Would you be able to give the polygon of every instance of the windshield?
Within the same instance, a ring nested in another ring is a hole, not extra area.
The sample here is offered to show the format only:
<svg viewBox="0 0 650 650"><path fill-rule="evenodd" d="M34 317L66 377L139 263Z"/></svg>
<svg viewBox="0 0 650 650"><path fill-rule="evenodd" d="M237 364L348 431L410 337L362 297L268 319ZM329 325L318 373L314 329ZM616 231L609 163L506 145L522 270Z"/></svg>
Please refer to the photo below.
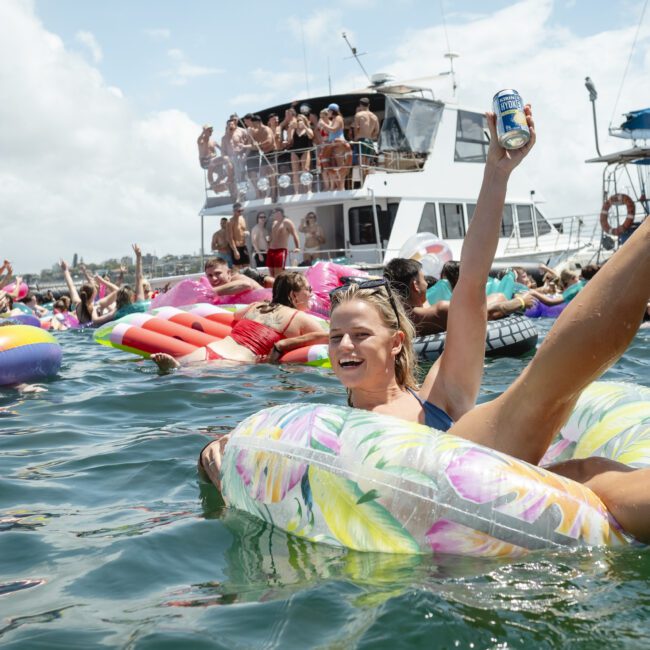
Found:
<svg viewBox="0 0 650 650"><path fill-rule="evenodd" d="M379 138L379 149L385 151L411 152L425 154L430 151L442 115L443 105L437 102L418 98L396 98L386 95L385 114Z"/></svg>

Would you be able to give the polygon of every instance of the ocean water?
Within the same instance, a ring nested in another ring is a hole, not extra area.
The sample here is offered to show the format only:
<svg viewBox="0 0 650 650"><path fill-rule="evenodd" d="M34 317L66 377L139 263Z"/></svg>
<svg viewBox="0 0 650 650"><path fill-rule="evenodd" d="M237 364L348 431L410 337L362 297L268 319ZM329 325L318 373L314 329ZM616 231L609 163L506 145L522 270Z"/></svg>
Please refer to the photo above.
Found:
<svg viewBox="0 0 650 650"><path fill-rule="evenodd" d="M511 562L453 557L410 557L348 552L299 540L239 512L224 508L215 488L199 480L196 468L197 453L207 441L230 430L239 420L265 406L295 401L345 403L344 392L329 371L300 367L192 368L161 376L152 364L95 344L89 332L68 332L58 335L65 352L60 375L45 385L46 392L26 394L0 387L0 645L4 648L192 648L237 649L370 648L647 648L650 613L650 550L638 548L537 553ZM641 329L624 357L605 376L650 385L650 329ZM481 400L499 394L521 370L528 359L496 359L487 362ZM550 323L539 321L544 334Z"/></svg>

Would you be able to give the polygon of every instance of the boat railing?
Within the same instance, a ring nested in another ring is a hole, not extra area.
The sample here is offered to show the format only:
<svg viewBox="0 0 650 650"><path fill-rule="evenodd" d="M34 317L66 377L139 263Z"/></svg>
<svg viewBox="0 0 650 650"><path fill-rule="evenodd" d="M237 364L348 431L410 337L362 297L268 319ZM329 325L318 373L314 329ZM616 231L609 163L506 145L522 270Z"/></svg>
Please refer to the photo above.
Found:
<svg viewBox="0 0 650 650"><path fill-rule="evenodd" d="M573 215L559 218L553 222L555 237L554 246L568 249L572 249L592 243L598 239L600 227L596 214L586 214L582 215ZM521 233L518 226L514 226L509 235L505 247L505 252L522 248L521 241L524 237ZM533 229L534 248L538 248L540 235L536 225Z"/></svg>
<svg viewBox="0 0 650 650"><path fill-rule="evenodd" d="M209 191L220 198L236 200L284 196L315 192L352 190L361 188L367 174L379 172L394 173L422 172L427 155L408 151L380 151L370 142L350 141L336 141L306 148L268 152L256 152L247 156L225 157L216 171L217 180L211 187L205 173L206 200ZM305 165L304 156L309 153L309 165Z"/></svg>

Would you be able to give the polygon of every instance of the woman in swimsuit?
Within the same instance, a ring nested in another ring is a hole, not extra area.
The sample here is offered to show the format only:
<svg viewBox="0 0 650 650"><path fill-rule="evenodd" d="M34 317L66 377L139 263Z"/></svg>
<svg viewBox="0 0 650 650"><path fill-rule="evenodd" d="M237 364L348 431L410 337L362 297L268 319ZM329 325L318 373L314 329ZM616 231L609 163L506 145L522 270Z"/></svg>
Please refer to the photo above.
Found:
<svg viewBox="0 0 650 650"><path fill-rule="evenodd" d="M318 123L319 128L327 134L327 142L323 146L321 164L328 169L328 180L331 190L344 190L346 177L350 169L352 154L350 145L346 142L344 132L344 120L337 104L333 103L328 106L328 119L321 119Z"/></svg>
<svg viewBox="0 0 650 650"><path fill-rule="evenodd" d="M309 187L300 183L300 177L303 172L309 172L311 163L311 149L313 145L314 133L305 115L301 114L297 116L295 123L290 126L288 134L289 149L291 150L291 163L294 188L296 192L306 192Z"/></svg>
<svg viewBox="0 0 650 650"><path fill-rule="evenodd" d="M413 378L411 345L412 329L400 305L382 281L351 286L333 293L330 332L330 359L335 373L347 389L351 406L426 424L537 465L557 432L566 421L583 389L620 357L635 334L647 304L650 292L650 219L646 219L625 244L562 313L528 367L501 396L475 407L482 374L486 320L485 280L496 248L508 177L535 143L535 131L529 107L525 108L532 139L523 149L507 152L497 145L494 114L487 115L492 138L476 212L464 242L460 276L450 304L448 333L444 353L432 367L419 390ZM623 528L643 542L650 543L650 468L634 469L606 458L587 458L568 461L547 468L587 485L599 496ZM218 487L221 452L227 440L222 439L204 448L200 457L202 467Z"/></svg>
<svg viewBox="0 0 650 650"><path fill-rule="evenodd" d="M254 303L235 313L233 327L230 335L214 342L183 357L178 360L165 353L151 354L151 359L162 369L177 367L186 362L213 360L219 360L231 363L255 363L261 361L275 362L285 353L296 348L319 343L325 343L328 339L328 335L318 320L307 313L311 296L311 288L303 275L296 272L284 272L277 276L273 285L272 301Z"/></svg>

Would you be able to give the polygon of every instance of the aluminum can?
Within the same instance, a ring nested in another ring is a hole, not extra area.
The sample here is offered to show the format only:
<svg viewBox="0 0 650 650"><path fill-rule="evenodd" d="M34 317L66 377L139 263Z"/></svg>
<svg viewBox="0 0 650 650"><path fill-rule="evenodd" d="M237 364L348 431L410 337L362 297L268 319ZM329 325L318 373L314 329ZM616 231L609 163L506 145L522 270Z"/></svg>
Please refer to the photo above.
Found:
<svg viewBox="0 0 650 650"><path fill-rule="evenodd" d="M499 144L505 149L517 149L523 147L530 139L530 132L527 124L523 100L517 91L513 89L505 89L496 93L493 100L493 105L496 118L496 125Z"/></svg>

